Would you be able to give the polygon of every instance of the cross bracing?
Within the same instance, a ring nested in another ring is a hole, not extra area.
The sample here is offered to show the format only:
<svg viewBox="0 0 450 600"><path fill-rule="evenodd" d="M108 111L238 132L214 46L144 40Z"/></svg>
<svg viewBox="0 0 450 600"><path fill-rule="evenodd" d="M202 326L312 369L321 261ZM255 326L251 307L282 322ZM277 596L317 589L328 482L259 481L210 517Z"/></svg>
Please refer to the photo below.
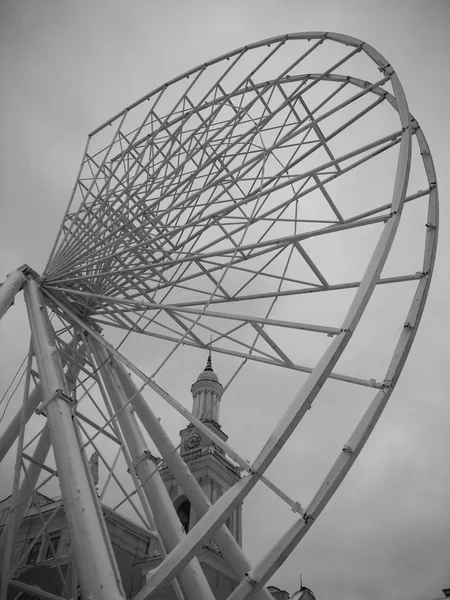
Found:
<svg viewBox="0 0 450 600"><path fill-rule="evenodd" d="M96 497L128 512L154 537L165 559L135 598L142 599L170 579L178 598L211 598L211 592L195 565L198 548L213 535L239 584L230 599L244 598L251 592L267 599L266 582L308 531L351 467L377 421L397 381L417 330L430 282L437 236L437 191L433 163L423 133L411 114L395 71L377 51L361 41L335 34L313 33L279 37L242 48L194 69L152 92L91 133L68 208L43 276L25 267L0 288L0 307L5 311L15 290L24 285L32 336L31 348L22 372L22 406L0 440L0 457L18 440L11 518L0 541L1 560L11 578L18 567L10 561L14 532L31 498L58 479L68 515L82 588L96 597L117 598L123 591ZM233 396L249 376L264 378L263 368L297 377L295 393L287 391L274 429L254 449L252 460L196 419L180 398L177 381L185 376L178 366L191 358L189 351L212 349L226 372L225 392ZM348 419L350 437L312 498L295 499L272 480L271 469L315 402L338 386L346 386L342 397L360 398L359 420ZM267 485L298 519L253 567L224 527L227 515L258 485ZM166 431L176 413L191 423L242 469L242 479L211 507L191 479ZM181 536L158 480L162 461L173 469L201 519L193 531ZM359 337L368 313L374 321L369 331L382 330L387 340L384 367L373 368L367 342ZM422 239L414 239L415 259L394 255L404 220L420 221ZM381 299L390 306L397 294L406 302L400 327L377 310ZM85 456L94 450L106 475L96 493ZM83 555L81 533L95 554ZM51 524L43 518L39 536L47 536ZM35 409L47 425L32 426ZM66 507L82 502L86 514ZM63 594L72 594L61 572ZM163 416L161 424L153 411L158 406ZM6 593L8 581L3 579L0 598ZM141 343L149 362L144 368Z"/></svg>

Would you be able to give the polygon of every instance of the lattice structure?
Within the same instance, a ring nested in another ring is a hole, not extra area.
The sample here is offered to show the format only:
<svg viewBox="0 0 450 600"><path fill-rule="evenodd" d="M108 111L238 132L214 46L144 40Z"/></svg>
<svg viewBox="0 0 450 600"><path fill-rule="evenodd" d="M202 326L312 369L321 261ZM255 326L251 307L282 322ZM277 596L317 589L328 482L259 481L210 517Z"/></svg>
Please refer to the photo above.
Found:
<svg viewBox="0 0 450 600"><path fill-rule="evenodd" d="M26 266L13 273L0 289L0 307L5 313L17 289L24 288L31 328L30 352L24 378L22 408L0 439L1 458L18 438L12 509L0 542L4 571L1 600L17 568L11 557L17 527L34 493L58 477L72 539L72 550L81 587L87 598L121 598L120 579L85 452L94 450L107 477L101 482L100 499L128 509L159 543L165 558L135 598L143 600L161 585L173 580L174 594L187 600L214 597L195 560L201 545L212 536L239 583L229 600L242 600L250 594L269 600L266 582L300 542L343 480L378 420L400 374L415 335L425 303L434 262L438 219L436 179L429 148L417 121L411 116L400 82L391 65L371 46L348 36L316 32L283 36L252 44L204 64L156 89L91 133L68 208L45 271L41 276ZM249 372L254 381L261 366L272 369L273 377L296 373L296 387L289 392L290 403L281 403L278 423L250 462L193 414L179 397L185 361L211 347L227 378L224 388L231 395ZM341 385L337 396L360 397L363 408L320 486L309 501L297 502L272 482L268 470L314 404L330 385ZM179 412L243 470L243 477L213 506L193 477L154 412L159 409ZM298 517L254 567L224 525L230 514L256 485L267 485ZM156 456L161 455L201 519L185 536L160 477ZM374 329L380 331L388 346L371 348L368 337ZM77 578L73 578L65 597L75 595ZM364 328L366 314L373 329Z"/></svg>

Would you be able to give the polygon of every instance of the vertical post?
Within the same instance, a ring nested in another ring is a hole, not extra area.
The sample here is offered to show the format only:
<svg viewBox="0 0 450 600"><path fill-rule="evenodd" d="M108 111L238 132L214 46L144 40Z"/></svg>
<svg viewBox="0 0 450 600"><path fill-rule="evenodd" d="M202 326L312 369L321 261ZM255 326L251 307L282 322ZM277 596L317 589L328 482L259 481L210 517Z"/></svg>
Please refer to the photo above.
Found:
<svg viewBox="0 0 450 600"><path fill-rule="evenodd" d="M2 567L3 578L0 585L0 600L6 600L8 589L8 577L10 569L16 519L16 510L19 493L19 489L21 468L21 456L23 448L25 425L24 419L22 417L19 430L19 436L16 455L13 489L9 517L8 522L12 524L5 536L5 546L6 550L3 554L1 563ZM22 414L27 401L29 390L32 359L32 346L30 342L26 372L26 377L25 386L23 394L22 407Z"/></svg>
<svg viewBox="0 0 450 600"><path fill-rule="evenodd" d="M114 409L117 413L117 419L134 462L134 468L154 515L155 524L166 552L172 551L184 537L182 527L164 484L154 462L138 424L133 414L133 408L126 400L126 395L115 370L115 365L101 344L97 340L92 340L91 344L98 368ZM182 590L188 600L214 600L214 597L197 558L194 557L180 572L178 576Z"/></svg>
<svg viewBox="0 0 450 600"><path fill-rule="evenodd" d="M8 537L10 534L14 538L17 530L28 508L32 498L31 494L35 488L41 472L40 464L44 463L51 446L50 436L48 427L45 427L40 436L33 455L33 462L31 464L18 494L18 499L14 515L10 515L7 522L5 527L0 537L0 562L4 559Z"/></svg>
<svg viewBox="0 0 450 600"><path fill-rule="evenodd" d="M0 437L0 463L12 446L19 435L20 425L22 418L22 413L26 424L38 406L42 401L42 389L39 382L36 388L30 393L24 408L19 410L11 420ZM76 363L70 363L67 369L66 378L70 391L74 389L78 375L81 366Z"/></svg>
<svg viewBox="0 0 450 600"><path fill-rule="evenodd" d="M28 508L31 501L31 495L37 484L42 469L40 465L44 464L51 445L50 433L47 425L41 433L37 444L33 454L33 461L30 465L20 489L15 514L15 519L9 519L3 531L0 535L0 564L2 564L5 548L6 541L10 528L14 527L13 538ZM41 386L40 383L29 396L25 406L20 409L10 424L0 440L0 462L3 457L1 451L7 451L17 437L23 414L25 425L29 418L42 400ZM66 377L68 387L70 393L75 387L80 367L78 363L70 363L67 368ZM14 423L14 427L10 426Z"/></svg>
<svg viewBox="0 0 450 600"><path fill-rule="evenodd" d="M209 509L211 504L201 487L167 435L160 423L132 380L128 375L123 365L114 359L115 369L128 399L135 410L140 420L158 449L172 474L178 482L199 518L203 517ZM251 565L238 543L226 526L222 525L214 534L214 539L236 577L240 580L251 569ZM272 600L272 596L264 587L254 596L260 600Z"/></svg>
<svg viewBox="0 0 450 600"><path fill-rule="evenodd" d="M6 279L0 286L0 320L12 304L15 296L25 283L26 277L22 269L17 269L8 275Z"/></svg>
<svg viewBox="0 0 450 600"><path fill-rule="evenodd" d="M41 391L41 387L39 384L30 394L26 403L23 409L19 409L6 428L0 438L0 462L1 462L16 440L19 434L21 419L22 421L22 415L24 415L25 424L34 412L42 399Z"/></svg>
<svg viewBox="0 0 450 600"><path fill-rule="evenodd" d="M115 576L92 494L72 422L71 403L56 345L54 335L37 282L29 278L25 285L25 296L31 328L33 344L40 375L48 422L58 475L75 557L80 577L82 589L86 596L101 600L123 600L115 580Z"/></svg>

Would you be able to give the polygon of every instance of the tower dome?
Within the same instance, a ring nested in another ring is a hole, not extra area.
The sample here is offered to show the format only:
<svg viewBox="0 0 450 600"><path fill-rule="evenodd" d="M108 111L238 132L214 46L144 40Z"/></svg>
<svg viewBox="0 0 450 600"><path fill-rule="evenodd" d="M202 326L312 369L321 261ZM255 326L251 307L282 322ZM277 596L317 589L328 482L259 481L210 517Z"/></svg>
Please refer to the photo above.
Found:
<svg viewBox="0 0 450 600"><path fill-rule="evenodd" d="M217 374L213 371L211 352L210 350L205 368L198 376L196 381L191 387L191 392L193 396L193 416L202 421L211 421L217 424L219 423L219 406L223 388L219 381Z"/></svg>
<svg viewBox="0 0 450 600"><path fill-rule="evenodd" d="M197 382L200 381L215 381L219 383L219 380L217 375L214 371L212 366L212 362L211 351L208 356L207 362L204 370L199 374L197 378Z"/></svg>

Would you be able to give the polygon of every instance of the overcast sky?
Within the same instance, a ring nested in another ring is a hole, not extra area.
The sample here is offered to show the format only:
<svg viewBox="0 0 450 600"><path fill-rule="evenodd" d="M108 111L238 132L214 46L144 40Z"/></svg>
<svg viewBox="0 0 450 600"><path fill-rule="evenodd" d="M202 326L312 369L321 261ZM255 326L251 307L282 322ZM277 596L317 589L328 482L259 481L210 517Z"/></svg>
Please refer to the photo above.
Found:
<svg viewBox="0 0 450 600"><path fill-rule="evenodd" d="M449 283L447 261L450 252L447 199L450 192L448 129L450 4L446 2L324 2L245 0L175 2L139 1L52 2L45 0L2 0L0 9L0 278L24 262L42 272L74 182L88 133L114 114L161 83L194 66L234 48L264 38L295 31L334 31L358 37L376 47L396 69L408 98L410 110L419 121L427 137L436 166L441 202L441 231L435 276L422 323L405 369L383 418L348 478L308 536L272 581L293 593L298 585L299 574L320 600L415 600L439 597L441 588L450 586L450 472L448 456L448 432L450 426L448 324ZM0 325L0 390L4 389L28 345L21 298ZM265 539L277 539L279 522L271 513L271 499L252 495L246 513L244 541L253 560L258 555L256 546ZM231 442L233 438L233 419L224 415ZM288 476L296 481L295 461L290 461ZM244 432L239 424L234 436ZM4 482L8 474L0 470Z"/></svg>

